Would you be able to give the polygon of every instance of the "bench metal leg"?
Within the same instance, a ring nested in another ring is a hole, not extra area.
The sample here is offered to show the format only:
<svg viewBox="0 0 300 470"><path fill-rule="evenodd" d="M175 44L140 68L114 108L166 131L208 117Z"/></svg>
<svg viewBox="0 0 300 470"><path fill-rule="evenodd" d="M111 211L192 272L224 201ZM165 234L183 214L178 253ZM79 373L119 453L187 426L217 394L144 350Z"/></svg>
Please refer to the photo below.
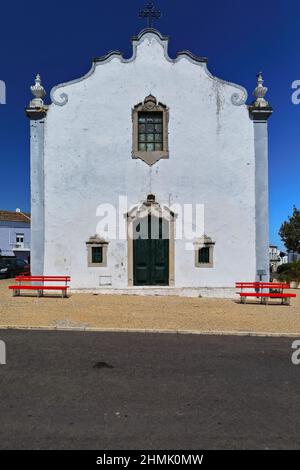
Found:
<svg viewBox="0 0 300 470"><path fill-rule="evenodd" d="M13 293L13 297L18 296L20 296L20 290L15 290L14 288Z"/></svg>
<svg viewBox="0 0 300 470"><path fill-rule="evenodd" d="M268 303L268 297L263 297L261 298L261 302L263 305L267 305Z"/></svg>
<svg viewBox="0 0 300 470"><path fill-rule="evenodd" d="M241 298L241 302L242 304L246 304L246 297L244 296L242 297Z"/></svg>
<svg viewBox="0 0 300 470"><path fill-rule="evenodd" d="M42 297L43 295L43 290L39 289L37 291L37 295L38 297Z"/></svg>
<svg viewBox="0 0 300 470"><path fill-rule="evenodd" d="M62 290L62 298L67 298L68 296L67 295L67 291L66 290Z"/></svg>

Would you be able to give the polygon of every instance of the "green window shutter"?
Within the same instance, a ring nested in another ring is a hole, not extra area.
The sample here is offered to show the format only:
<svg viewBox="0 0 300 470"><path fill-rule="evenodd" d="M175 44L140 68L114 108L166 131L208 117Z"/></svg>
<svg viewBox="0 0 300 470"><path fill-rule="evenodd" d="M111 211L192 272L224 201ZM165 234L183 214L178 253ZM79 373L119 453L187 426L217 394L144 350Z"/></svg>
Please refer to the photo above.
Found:
<svg viewBox="0 0 300 470"><path fill-rule="evenodd" d="M138 117L138 147L139 151L148 151L163 150L163 112L139 112Z"/></svg>
<svg viewBox="0 0 300 470"><path fill-rule="evenodd" d="M199 263L208 263L210 262L210 258L209 254L210 248L208 247L204 247L200 249L199 250Z"/></svg>
<svg viewBox="0 0 300 470"><path fill-rule="evenodd" d="M102 263L103 261L103 248L101 247L92 247L92 263Z"/></svg>

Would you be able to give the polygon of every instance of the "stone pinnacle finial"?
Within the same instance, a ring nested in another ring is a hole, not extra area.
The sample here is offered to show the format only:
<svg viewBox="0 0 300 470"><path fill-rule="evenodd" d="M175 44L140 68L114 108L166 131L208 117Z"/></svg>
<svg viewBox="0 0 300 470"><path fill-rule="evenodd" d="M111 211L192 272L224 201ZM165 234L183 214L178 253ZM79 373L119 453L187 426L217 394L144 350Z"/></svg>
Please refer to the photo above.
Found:
<svg viewBox="0 0 300 470"><path fill-rule="evenodd" d="M41 78L39 74L37 74L35 80L35 84L30 87L32 93L34 97L34 99L30 101L30 107L35 107L39 108L43 106L44 105L43 98L45 97L46 93L44 87L43 87L41 82Z"/></svg>
<svg viewBox="0 0 300 470"><path fill-rule="evenodd" d="M253 96L257 99L253 102L253 106L258 107L268 107L269 103L264 98L268 90L268 88L263 86L264 81L262 76L262 72L257 73L257 85L253 92Z"/></svg>

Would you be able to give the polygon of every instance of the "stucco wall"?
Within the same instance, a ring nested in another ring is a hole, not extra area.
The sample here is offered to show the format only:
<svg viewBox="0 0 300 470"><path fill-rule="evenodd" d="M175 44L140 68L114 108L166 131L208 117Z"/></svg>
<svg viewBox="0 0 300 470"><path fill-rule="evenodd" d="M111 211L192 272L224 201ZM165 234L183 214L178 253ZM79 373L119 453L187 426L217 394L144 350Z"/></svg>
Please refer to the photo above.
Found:
<svg viewBox="0 0 300 470"><path fill-rule="evenodd" d="M71 274L73 287L98 287L100 276L112 276L112 287L123 288L127 286L127 240L109 240L107 268L87 268L86 240L96 232L97 221L96 210L99 204L108 203L118 207L118 195L127 196L129 206L144 201L148 193L153 193L159 203L174 204L205 204L205 233L215 241L214 256L214 267L205 269L194 267L194 252L185 250L185 240L175 240L175 287L232 287L237 280L254 280L256 271L255 222L255 173L253 124L249 117L246 105L236 106L232 103L232 95L240 90L211 76L203 63L197 63L185 55L174 61L166 59L165 46L154 34L145 34L138 43L135 59L127 62L115 56L95 66L93 72L83 80L58 88L53 95L59 101L61 92L68 94L68 102L63 106L51 104L45 122L44 178L45 200L45 236L44 273L49 274ZM159 161L151 167L140 160L131 159L132 131L131 109L150 94L169 107L169 159ZM125 224L125 219L120 216L120 223Z"/></svg>

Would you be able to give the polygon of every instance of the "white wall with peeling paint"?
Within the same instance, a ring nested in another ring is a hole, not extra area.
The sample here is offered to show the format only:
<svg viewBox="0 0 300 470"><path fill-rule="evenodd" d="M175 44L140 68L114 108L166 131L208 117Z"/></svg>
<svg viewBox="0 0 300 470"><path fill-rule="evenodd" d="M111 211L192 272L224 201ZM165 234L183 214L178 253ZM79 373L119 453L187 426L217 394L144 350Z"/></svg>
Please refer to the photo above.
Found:
<svg viewBox="0 0 300 470"><path fill-rule="evenodd" d="M214 268L195 268L193 251L186 250L185 240L175 240L175 288L192 287L233 287L237 280L254 281L256 273L255 206L255 165L253 124L245 104L236 107L232 101L233 94L243 95L240 88L211 76L204 64L183 54L173 61L166 56L167 40L162 40L156 33L147 31L134 44L136 52L131 60L126 61L116 54L94 65L91 71L84 79L61 85L53 90L52 97L57 103L63 103L62 93L67 95L67 103L63 106L53 103L50 107L45 120L44 169L45 218L44 235L44 274L71 274L73 288L98 288L100 276L111 276L113 288L125 289L128 285L127 270L127 240L109 240L108 255L108 266L104 268L88 268L86 242L95 233L98 221L96 211L99 204L108 203L118 208L118 195L127 196L129 206L144 202L148 193L153 193L159 203L174 204L205 204L205 233L214 240ZM169 159L162 159L151 167L140 160L132 159L132 108L150 94L169 107ZM121 217L119 223L125 224L125 218Z"/></svg>

